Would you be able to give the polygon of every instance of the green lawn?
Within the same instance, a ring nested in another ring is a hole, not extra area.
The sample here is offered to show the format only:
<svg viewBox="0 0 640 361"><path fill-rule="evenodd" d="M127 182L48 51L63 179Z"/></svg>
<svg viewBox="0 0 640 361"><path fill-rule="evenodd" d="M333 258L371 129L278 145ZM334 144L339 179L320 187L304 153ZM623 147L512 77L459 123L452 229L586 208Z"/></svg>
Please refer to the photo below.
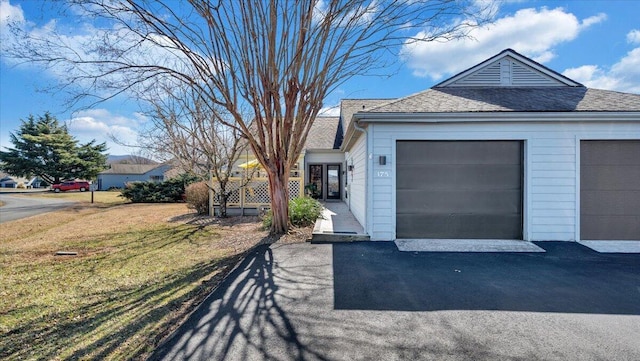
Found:
<svg viewBox="0 0 640 361"><path fill-rule="evenodd" d="M258 222L240 224L229 227L186 224L184 214L189 212L184 204L125 204L105 207L80 206L35 218L4 223L0 236L0 360L100 359L143 359L169 331L175 327L199 300L203 299L239 259L240 255L265 237ZM71 198L86 197L88 193L46 194L46 196ZM54 256L57 251L78 251L78 256ZM243 240L234 242L234 233L246 235ZM112 192L99 192L107 197L102 201L109 202ZM247 239L246 234L256 235Z"/></svg>

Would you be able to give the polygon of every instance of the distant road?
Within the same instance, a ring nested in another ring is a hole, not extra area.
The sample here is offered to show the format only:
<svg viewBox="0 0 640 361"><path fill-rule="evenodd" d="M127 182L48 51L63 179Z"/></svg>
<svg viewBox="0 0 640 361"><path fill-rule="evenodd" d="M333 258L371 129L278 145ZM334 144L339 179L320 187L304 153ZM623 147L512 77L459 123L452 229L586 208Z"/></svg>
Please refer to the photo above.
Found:
<svg viewBox="0 0 640 361"><path fill-rule="evenodd" d="M0 223L2 223L35 215L49 212L67 207L76 202L72 201L46 198L40 198L29 196L18 196L6 194L0 194L0 201L2 201L6 204L0 208Z"/></svg>

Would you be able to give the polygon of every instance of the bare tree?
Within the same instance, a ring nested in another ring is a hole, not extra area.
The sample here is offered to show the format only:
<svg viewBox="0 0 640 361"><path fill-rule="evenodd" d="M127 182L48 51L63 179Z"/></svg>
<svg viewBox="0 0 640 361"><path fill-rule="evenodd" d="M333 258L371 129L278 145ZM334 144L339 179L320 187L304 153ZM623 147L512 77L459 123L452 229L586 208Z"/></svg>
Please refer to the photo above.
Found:
<svg viewBox="0 0 640 361"><path fill-rule="evenodd" d="M108 28L86 42L81 52L62 35L48 34L47 39L28 32L15 32L23 41L9 53L18 58L64 68L69 75L65 86L77 96L99 96L98 101L137 89L142 92L159 79L181 82L197 92L211 109L225 108L229 115L226 125L243 133L251 149L268 175L273 217L272 232L281 233L288 229L288 174L303 148L309 131L326 95L354 75L387 73L389 64L385 53L397 53L404 43L419 41L445 41L466 36L470 29L486 22L491 14L489 1L462 0L187 0L183 2L139 0L67 0L85 18L95 17Z"/></svg>
<svg viewBox="0 0 640 361"><path fill-rule="evenodd" d="M207 100L191 88L180 84L160 84L139 96L146 106L149 121L138 141L137 146L160 157L176 162L181 170L204 178L213 177L216 186L212 188L219 204L219 216L227 217L227 203L231 193L250 181L253 172L247 174L237 186L229 187L235 164L248 148L248 144L239 128L227 126L226 112L218 106L212 107L207 105Z"/></svg>

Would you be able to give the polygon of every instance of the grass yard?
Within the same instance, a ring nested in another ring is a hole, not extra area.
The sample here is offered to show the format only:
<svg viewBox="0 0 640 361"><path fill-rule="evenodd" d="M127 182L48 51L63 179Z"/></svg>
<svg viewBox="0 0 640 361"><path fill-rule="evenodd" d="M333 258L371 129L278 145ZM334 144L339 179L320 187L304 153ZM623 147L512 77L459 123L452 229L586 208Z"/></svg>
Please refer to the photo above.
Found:
<svg viewBox="0 0 640 361"><path fill-rule="evenodd" d="M220 281L246 251L267 237L256 218L246 218L235 224L219 224L207 218L194 217L184 204L126 204L109 206L81 203L66 210L2 224L0 235L0 360L121 359L143 359ZM90 193L43 194L48 197L90 197ZM112 192L96 192L96 197L106 196L105 203L117 203ZM55 256L56 251L76 251L78 256Z"/></svg>
<svg viewBox="0 0 640 361"><path fill-rule="evenodd" d="M25 195L31 197L47 198L60 199L81 202L91 202L91 192L68 191L59 193L49 192L36 193ZM128 202L127 198L119 197L121 193L118 191L94 191L94 203L111 205L118 204L123 204Z"/></svg>

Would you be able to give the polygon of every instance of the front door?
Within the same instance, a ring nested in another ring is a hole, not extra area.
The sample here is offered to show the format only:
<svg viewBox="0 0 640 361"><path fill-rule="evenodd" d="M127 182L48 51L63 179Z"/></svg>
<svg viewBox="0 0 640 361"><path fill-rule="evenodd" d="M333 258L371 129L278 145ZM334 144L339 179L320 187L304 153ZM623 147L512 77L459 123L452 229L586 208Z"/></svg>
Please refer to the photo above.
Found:
<svg viewBox="0 0 640 361"><path fill-rule="evenodd" d="M308 192L313 198L321 200L341 200L341 164L311 164L308 169L309 179Z"/></svg>

